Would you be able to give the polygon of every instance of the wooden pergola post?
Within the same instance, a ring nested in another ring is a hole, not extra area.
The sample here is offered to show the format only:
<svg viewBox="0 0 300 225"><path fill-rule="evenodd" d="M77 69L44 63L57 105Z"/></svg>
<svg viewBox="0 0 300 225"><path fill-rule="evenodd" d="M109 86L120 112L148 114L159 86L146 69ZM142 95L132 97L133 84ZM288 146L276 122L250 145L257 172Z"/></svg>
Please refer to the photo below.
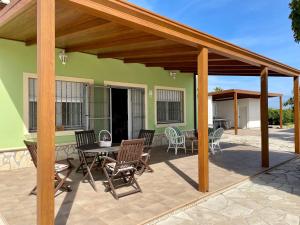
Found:
<svg viewBox="0 0 300 225"><path fill-rule="evenodd" d="M299 77L294 77L294 131L295 135L294 136L295 148L295 152L296 154L300 154L300 145L299 147L300 141L300 137L299 114Z"/></svg>
<svg viewBox="0 0 300 225"><path fill-rule="evenodd" d="M262 67L261 74L261 91L260 104L261 124L261 151L261 161L262 167L269 167L269 141L268 120L268 68L266 67Z"/></svg>
<svg viewBox="0 0 300 225"><path fill-rule="evenodd" d="M280 129L284 128L283 127L283 101L282 96L279 97L280 111L279 109L280 115Z"/></svg>
<svg viewBox="0 0 300 225"><path fill-rule="evenodd" d="M209 182L208 159L208 48L202 48L199 54L197 59L198 81L198 165L199 187L199 191L204 192L208 192L209 188Z"/></svg>
<svg viewBox="0 0 300 225"><path fill-rule="evenodd" d="M37 157L37 225L54 225L54 166L55 144L55 0L37 0L37 63L38 85L38 102L37 125L37 142L38 146Z"/></svg>
<svg viewBox="0 0 300 225"><path fill-rule="evenodd" d="M234 107L234 125L235 135L239 134L238 133L238 95L236 91L234 93L234 103L233 101Z"/></svg>

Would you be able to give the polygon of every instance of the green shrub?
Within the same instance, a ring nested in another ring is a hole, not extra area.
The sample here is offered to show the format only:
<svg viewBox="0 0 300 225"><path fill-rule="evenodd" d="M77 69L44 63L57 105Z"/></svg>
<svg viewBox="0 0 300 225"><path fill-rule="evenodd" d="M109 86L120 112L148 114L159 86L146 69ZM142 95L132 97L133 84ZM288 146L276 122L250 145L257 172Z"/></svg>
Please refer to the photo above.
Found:
<svg viewBox="0 0 300 225"><path fill-rule="evenodd" d="M279 109L275 109L271 108L268 111L269 125L279 125L280 123L280 114ZM293 123L294 119L294 117L292 109L284 109L283 112L283 124L285 125Z"/></svg>

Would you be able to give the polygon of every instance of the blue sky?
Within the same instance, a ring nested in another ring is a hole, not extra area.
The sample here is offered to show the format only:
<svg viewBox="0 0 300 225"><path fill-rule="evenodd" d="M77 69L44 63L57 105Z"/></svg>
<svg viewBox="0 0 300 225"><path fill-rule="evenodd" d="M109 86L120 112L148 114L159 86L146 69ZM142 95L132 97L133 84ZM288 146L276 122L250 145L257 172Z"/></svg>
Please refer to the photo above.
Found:
<svg viewBox="0 0 300 225"><path fill-rule="evenodd" d="M210 34L248 49L297 68L300 68L300 44L296 44L293 39L293 35L291 29L291 22L288 18L290 11L288 6L289 0L253 0L249 1L233 0L128 0L131 2L155 12ZM209 89L211 90L217 86L227 89L235 88L260 91L260 87L259 78L247 77L223 77L211 76L209 79ZM269 78L269 92L278 92L284 94L284 99L290 98L292 90L292 78ZM278 102L277 98L269 101L270 107L278 107Z"/></svg>

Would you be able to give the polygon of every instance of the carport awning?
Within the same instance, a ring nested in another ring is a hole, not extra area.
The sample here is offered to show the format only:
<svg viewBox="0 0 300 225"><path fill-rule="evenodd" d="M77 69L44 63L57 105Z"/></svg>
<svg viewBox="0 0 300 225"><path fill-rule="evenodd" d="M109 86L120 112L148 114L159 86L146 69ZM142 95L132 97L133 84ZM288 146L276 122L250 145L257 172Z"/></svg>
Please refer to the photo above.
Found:
<svg viewBox="0 0 300 225"><path fill-rule="evenodd" d="M259 98L261 97L261 93L260 92L245 90L235 89L231 89L229 90L225 90L221 91L211 92L210 91L209 96L212 96L213 101L220 101L229 100L233 100L234 98L235 92L237 95L237 99L252 98ZM268 97L272 98L273 97L282 97L283 95L279 93L268 93Z"/></svg>

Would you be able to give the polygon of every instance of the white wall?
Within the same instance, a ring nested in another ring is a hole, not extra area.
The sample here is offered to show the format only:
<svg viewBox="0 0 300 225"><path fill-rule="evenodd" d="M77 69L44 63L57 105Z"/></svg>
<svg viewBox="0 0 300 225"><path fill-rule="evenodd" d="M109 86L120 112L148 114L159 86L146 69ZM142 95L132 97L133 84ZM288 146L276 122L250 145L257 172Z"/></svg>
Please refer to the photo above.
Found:
<svg viewBox="0 0 300 225"><path fill-rule="evenodd" d="M212 96L208 96L208 123L209 127L212 127L213 125L213 105Z"/></svg>
<svg viewBox="0 0 300 225"><path fill-rule="evenodd" d="M213 105L217 108L214 110L215 114L214 116L217 117L223 118L229 120L231 122L231 126L234 126L234 117L233 100L230 100L226 101L217 101L213 102L216 103Z"/></svg>
<svg viewBox="0 0 300 225"><path fill-rule="evenodd" d="M258 99L249 99L249 111L248 128L259 128L260 126L260 100Z"/></svg>
<svg viewBox="0 0 300 225"><path fill-rule="evenodd" d="M239 99L238 102L238 110L240 106L241 107L247 107L247 128L259 128L260 126L260 103L259 99ZM234 127L234 115L233 100L229 100L225 101L215 101L213 104L214 109L212 110L213 112L213 116L223 118L228 120L231 122L231 126Z"/></svg>

